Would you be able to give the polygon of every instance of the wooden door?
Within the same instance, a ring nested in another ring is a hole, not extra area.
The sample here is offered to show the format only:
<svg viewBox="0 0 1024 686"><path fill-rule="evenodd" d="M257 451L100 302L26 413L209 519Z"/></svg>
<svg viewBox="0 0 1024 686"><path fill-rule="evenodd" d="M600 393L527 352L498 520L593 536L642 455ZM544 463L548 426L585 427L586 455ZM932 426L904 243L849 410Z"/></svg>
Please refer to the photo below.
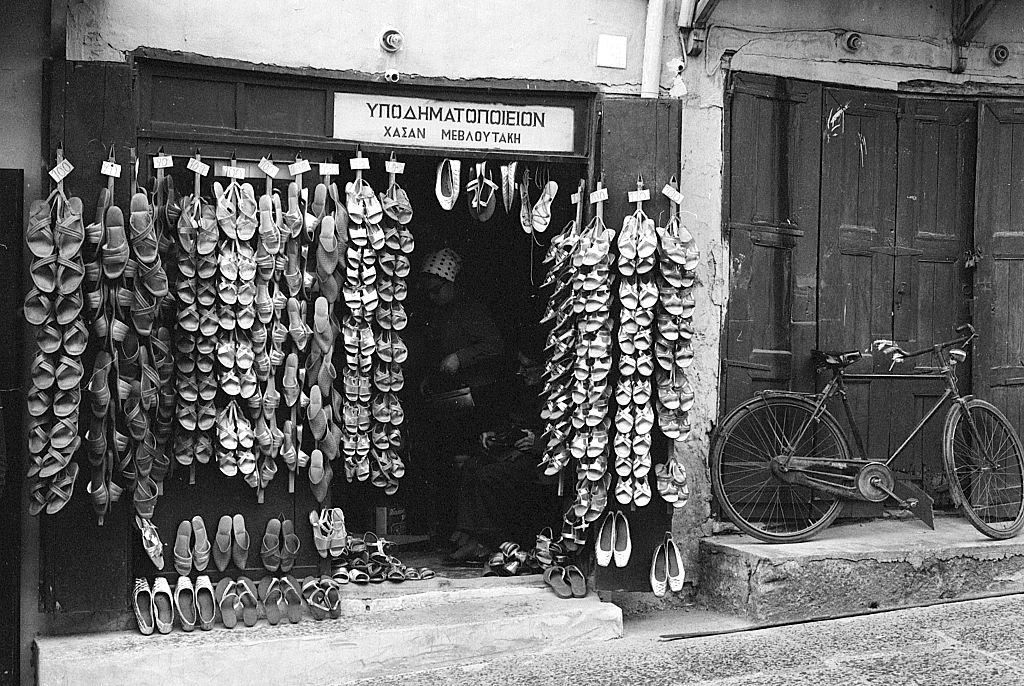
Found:
<svg viewBox="0 0 1024 686"><path fill-rule="evenodd" d="M1018 102L985 102L980 105L976 199L975 239L978 256L974 288L975 294L975 323L981 339L974 346L974 393L994 403L1004 411L1019 433L1024 429L1024 105Z"/></svg>
<svg viewBox="0 0 1024 686"><path fill-rule="evenodd" d="M819 256L818 287L819 347L829 350L866 350L872 340L893 338L892 322L897 170L897 100L895 95L853 90L826 88L823 94ZM881 375L888 372L889 359L871 355L851 369L847 388L869 454L880 455L887 449L890 429L882 413L872 411L890 407L894 396ZM833 408L844 422L840 408Z"/></svg>
<svg viewBox="0 0 1024 686"><path fill-rule="evenodd" d="M813 390L814 376L809 353L815 345L817 333L817 305L816 292L821 85L806 82L746 74L733 76L727 119L726 227L730 258L730 294L727 337L724 346L722 410L727 411L761 389Z"/></svg>
<svg viewBox="0 0 1024 686"><path fill-rule="evenodd" d="M908 98L900 100L897 212L893 306L893 338L909 350L950 339L958 325L970 321L971 273L964 262L973 244L974 191L977 108L973 103L927 99ZM890 411L871 413L876 422L888 426L887 454L896 449L946 389L942 379L917 376L907 377L911 365L900 365L903 375L890 378ZM942 426L941 421L933 421L903 453L893 467L919 481L927 491L939 498L945 489L945 474L938 449ZM970 392L970 373L966 368L960 379L962 392Z"/></svg>

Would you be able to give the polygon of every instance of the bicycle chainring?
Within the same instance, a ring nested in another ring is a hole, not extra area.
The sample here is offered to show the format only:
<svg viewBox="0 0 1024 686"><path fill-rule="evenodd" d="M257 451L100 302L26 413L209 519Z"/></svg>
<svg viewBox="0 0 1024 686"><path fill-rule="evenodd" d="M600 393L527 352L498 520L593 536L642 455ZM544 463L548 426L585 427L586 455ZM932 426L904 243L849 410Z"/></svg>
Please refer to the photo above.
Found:
<svg viewBox="0 0 1024 686"><path fill-rule="evenodd" d="M863 498L871 502L883 502L895 486L895 479L890 469L884 464L877 462L871 462L863 466L857 474L857 488Z"/></svg>

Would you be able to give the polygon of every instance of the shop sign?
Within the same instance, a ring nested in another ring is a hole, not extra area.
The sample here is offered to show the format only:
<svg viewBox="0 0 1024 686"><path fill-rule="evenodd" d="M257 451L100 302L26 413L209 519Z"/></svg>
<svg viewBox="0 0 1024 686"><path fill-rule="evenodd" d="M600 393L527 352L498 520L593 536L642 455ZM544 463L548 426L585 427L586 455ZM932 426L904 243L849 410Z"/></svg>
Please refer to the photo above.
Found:
<svg viewBox="0 0 1024 686"><path fill-rule="evenodd" d="M497 104L346 93L335 93L333 138L389 145L431 148L444 148L543 153L568 153L574 151L575 133L575 113L572 107Z"/></svg>

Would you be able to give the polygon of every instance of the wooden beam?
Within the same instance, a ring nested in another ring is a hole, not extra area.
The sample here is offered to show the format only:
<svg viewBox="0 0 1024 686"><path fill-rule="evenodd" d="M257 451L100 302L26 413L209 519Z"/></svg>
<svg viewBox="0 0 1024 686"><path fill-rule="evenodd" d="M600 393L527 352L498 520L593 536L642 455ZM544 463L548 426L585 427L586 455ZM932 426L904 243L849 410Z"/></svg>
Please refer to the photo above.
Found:
<svg viewBox="0 0 1024 686"><path fill-rule="evenodd" d="M981 0L968 10L967 6L959 3L954 3L954 15L953 40L956 45L964 46L971 42L999 3L1001 0Z"/></svg>

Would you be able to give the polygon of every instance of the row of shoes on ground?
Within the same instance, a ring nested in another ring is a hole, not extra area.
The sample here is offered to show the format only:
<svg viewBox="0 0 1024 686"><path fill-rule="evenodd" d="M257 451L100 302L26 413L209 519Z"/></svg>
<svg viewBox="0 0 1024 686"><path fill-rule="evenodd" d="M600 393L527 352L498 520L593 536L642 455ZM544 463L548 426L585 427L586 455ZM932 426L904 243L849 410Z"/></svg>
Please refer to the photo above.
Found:
<svg viewBox="0 0 1024 686"><path fill-rule="evenodd" d="M78 433L81 393L80 386L83 374L81 358L88 343L88 332L81 318L82 302L81 286L85 269L82 252L85 235L82 219L82 202L77 196L66 200L62 193L55 193L50 199L33 201L24 238L34 258L30 270L34 286L25 299L25 317L36 329L36 353L33 363L32 383L27 400L29 415L29 512L33 515L58 513L71 498L80 468L72 458L81 442Z"/></svg>
<svg viewBox="0 0 1024 686"><path fill-rule="evenodd" d="M194 582L187 576L179 576L173 591L165 577L157 577L151 586L145 578L137 578L133 590L133 608L140 633L150 635L156 631L162 634L170 634L175 623L186 633L198 629L209 631L219 618L225 628L234 628L240 619L247 627L255 626L260 615L265 616L270 624L277 624L284 616L294 623L301 621L302 611L301 585L294 577L264 578L258 585L245 576L236 579L222 578L214 588L208 575L200 575Z"/></svg>
<svg viewBox="0 0 1024 686"><path fill-rule="evenodd" d="M544 532L538 536L538 545L529 550L523 550L517 543L509 541L502 543L496 551L490 555L484 564L482 577L497 576L501 577L538 574L554 565L565 566L569 560L560 542L550 540L551 532L549 527L545 536Z"/></svg>

